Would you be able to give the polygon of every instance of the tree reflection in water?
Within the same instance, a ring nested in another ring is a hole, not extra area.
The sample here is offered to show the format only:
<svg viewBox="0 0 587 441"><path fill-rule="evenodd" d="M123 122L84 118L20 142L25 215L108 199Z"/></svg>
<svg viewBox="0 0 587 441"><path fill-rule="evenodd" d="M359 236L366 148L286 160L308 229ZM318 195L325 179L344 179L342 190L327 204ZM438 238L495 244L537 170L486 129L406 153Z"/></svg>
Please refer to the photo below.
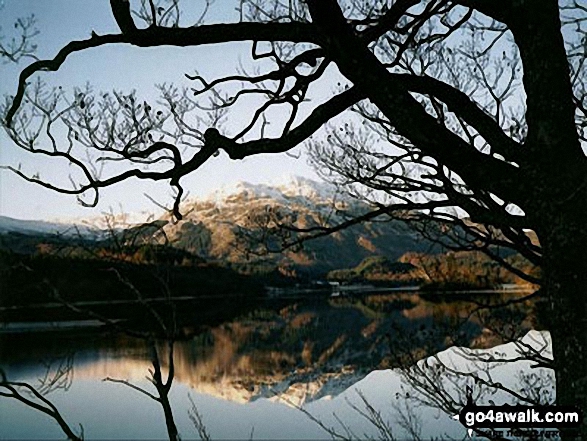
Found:
<svg viewBox="0 0 587 441"><path fill-rule="evenodd" d="M209 327L178 320L177 305L169 303L157 308L146 304L144 320L115 321L78 308L77 313L88 314L109 325L107 332L75 336L67 343L57 343L78 355L75 365L79 373L127 386L162 405L168 437L175 440L179 435L169 394L175 380L196 390L243 402L249 402L265 398L286 403L299 408L333 436L346 439L366 437L353 427L356 420L348 415L328 418L310 413L308 405L324 396L336 396L377 369L394 368L393 375L401 375L403 386L398 390L390 391L391 412L378 408L367 393L359 393L356 400L347 400L357 419L369 419L378 438L389 439L396 437L429 438L431 434L422 432L421 409L432 407L449 416L456 415L469 399L477 403L550 403L554 401L553 376L550 363L552 358L548 333L529 330L539 328L536 298L511 302L512 294L494 296L494 304L488 306L478 300L444 300L396 293L353 298L303 299L288 302L268 301L253 311ZM43 353L57 353L42 335L13 335L3 336L3 347L14 349L2 356L8 371L21 372ZM39 400L48 400L49 386L67 387L62 368L55 368L60 374L50 381L48 376L32 391L33 385L24 386ZM211 431L207 430L205 414L201 414L193 399L190 419L201 439L209 439ZM153 392L136 383L132 366L139 361L149 363L148 379L154 387ZM61 364L71 373L74 366L72 354L69 361ZM10 386L5 375L2 387ZM72 437L60 424L67 437Z"/></svg>

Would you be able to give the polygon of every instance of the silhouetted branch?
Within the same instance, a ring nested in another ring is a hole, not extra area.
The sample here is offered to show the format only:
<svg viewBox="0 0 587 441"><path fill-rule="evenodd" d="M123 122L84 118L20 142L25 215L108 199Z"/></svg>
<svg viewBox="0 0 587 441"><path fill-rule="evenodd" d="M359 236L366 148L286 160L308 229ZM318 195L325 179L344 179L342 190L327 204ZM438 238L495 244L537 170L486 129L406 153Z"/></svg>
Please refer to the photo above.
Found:
<svg viewBox="0 0 587 441"><path fill-rule="evenodd" d="M47 415L56 421L65 435L71 440L78 441L83 440L83 430L81 435L76 434L67 423L54 404L28 383L9 381L4 370L0 369L0 396L14 399L26 405ZM31 395L33 398L28 398L23 395L21 390Z"/></svg>

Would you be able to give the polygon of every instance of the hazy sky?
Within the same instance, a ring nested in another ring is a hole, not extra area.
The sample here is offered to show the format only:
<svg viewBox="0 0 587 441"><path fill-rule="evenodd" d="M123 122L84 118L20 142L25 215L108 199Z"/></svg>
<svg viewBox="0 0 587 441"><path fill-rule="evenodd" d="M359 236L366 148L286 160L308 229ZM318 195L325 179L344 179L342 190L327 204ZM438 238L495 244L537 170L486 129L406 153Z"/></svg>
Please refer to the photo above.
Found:
<svg viewBox="0 0 587 441"><path fill-rule="evenodd" d="M250 58L250 43L239 43L190 48L173 48L165 47L144 49L121 45L105 46L72 54L58 72L42 72L35 75L52 85L59 85L70 89L90 82L96 89L105 91L115 89L125 91L136 89L142 98L155 101L158 94L153 85L164 82L189 85L183 74L193 72L195 68L210 79L223 74L235 73L239 60L246 64ZM59 219L96 216L112 207L115 211L124 210L129 212L152 211L157 209L143 194L147 192L158 200L171 203L171 193L166 182L153 183L135 180L127 181L102 191L99 206L94 209L83 208L76 201L76 197L63 195L26 182L7 171L0 171L0 214L23 219ZM1 0L0 19L1 33L6 39L13 37L15 19L35 13L41 34L37 37L38 55L42 58L52 58L69 40L88 38L92 30L101 33L118 32L107 0ZM278 183L286 181L293 175L316 177L303 154L298 160L287 155L265 155L232 162L225 154L221 155L181 181L192 197L202 196L220 187L242 181L257 183ZM23 169L33 173L38 171L44 179L61 178L68 175L68 166L62 163L48 164L46 158L39 158L16 148L2 130L0 136L0 164L22 165ZM15 93L19 71L30 62L24 59L19 65L0 63L0 95L11 95ZM229 0L217 0L209 16L209 21L235 20L234 2ZM299 146L294 153L299 153L304 150Z"/></svg>

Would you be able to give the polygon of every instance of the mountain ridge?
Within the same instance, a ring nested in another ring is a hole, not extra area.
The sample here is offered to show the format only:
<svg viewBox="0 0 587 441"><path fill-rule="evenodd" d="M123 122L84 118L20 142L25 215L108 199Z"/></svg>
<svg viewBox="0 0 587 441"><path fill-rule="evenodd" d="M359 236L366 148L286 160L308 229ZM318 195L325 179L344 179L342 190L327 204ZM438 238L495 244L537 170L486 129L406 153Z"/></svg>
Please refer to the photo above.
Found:
<svg viewBox="0 0 587 441"><path fill-rule="evenodd" d="M394 261L408 251L423 251L431 246L400 221L394 220L387 222L363 223L305 243L301 249L282 249L284 244L294 242L298 236L289 226L295 229L329 227L371 210L367 204L344 195L336 187L303 178L297 178L289 185L276 186L242 183L238 184L232 192L220 192L208 198L190 201L184 204L185 218L175 223L170 222L163 227L161 240L168 240L171 245L196 254L206 259L223 261L235 264L245 264L253 261L276 265L282 272L319 274L324 275L330 270L357 266L366 256L383 255Z"/></svg>
<svg viewBox="0 0 587 441"><path fill-rule="evenodd" d="M149 244L167 245L193 254L205 260L234 266L239 272L252 273L279 271L283 276L324 277L330 270L356 267L366 256L381 255L393 261L409 251L425 251L431 246L400 221L363 223L305 243L303 247L283 249L284 242L295 240L298 234L277 226L278 222L296 228L316 228L332 226L371 209L366 203L349 197L330 184L294 176L288 184L276 185L241 183L215 191L206 197L185 201L181 207L185 218L176 222L166 215L142 225L115 224L110 233L126 238L122 241L131 247ZM64 241L77 234L91 236L96 240L106 241L108 231L97 227L45 221L26 221L0 216L0 233L51 235L65 235Z"/></svg>

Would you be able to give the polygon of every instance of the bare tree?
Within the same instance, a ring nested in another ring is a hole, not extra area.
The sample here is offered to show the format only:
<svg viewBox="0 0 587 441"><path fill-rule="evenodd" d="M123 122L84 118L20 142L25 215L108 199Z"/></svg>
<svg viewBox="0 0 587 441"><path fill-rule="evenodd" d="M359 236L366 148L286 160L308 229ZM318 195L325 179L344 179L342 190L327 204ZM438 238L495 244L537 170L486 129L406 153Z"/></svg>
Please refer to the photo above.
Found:
<svg viewBox="0 0 587 441"><path fill-rule="evenodd" d="M168 288L165 286L168 296L168 306L171 310L170 318L166 317L144 299L141 292L127 279L113 268L122 286L125 285L134 292L140 304L149 315L149 323L154 330L144 330L124 325L92 310L80 308L74 303L64 300L56 289L48 283L48 287L52 292L53 297L61 302L66 307L77 314L95 319L119 332L144 341L148 349L152 366L147 377L150 383L154 386L156 393L151 392L125 379L106 377L103 381L122 384L144 395L158 403L162 408L165 420L167 434L170 441L177 441L181 439L175 420L169 396L175 375L175 367L174 352L175 344L181 333L177 328L175 306L172 302ZM164 342L163 349L159 343Z"/></svg>
<svg viewBox="0 0 587 441"><path fill-rule="evenodd" d="M112 319L106 315L91 309L77 305L75 299L66 299L49 279L45 278L39 287L42 292L47 292L51 298L62 304L64 308L83 318L90 318L99 322L118 333L126 335L144 342L149 354L151 365L147 378L156 391L152 392L126 379L107 377L102 381L125 385L158 403L163 411L167 435L170 441L177 441L181 439L176 423L169 395L175 378L175 344L178 339L189 338L178 326L176 318L176 306L173 302L171 290L165 278L155 272L154 276L165 296L165 302L158 307L150 302L124 273L124 269L116 266L124 256L124 246L133 246L141 241L141 235L145 229L153 230L152 223L145 223L128 230L123 231L120 224L111 213L103 218L107 239L114 251L101 258L113 264L108 270L115 275L119 288L126 289L133 293L136 302L146 315L142 324L130 324L122 320ZM13 398L28 406L49 416L57 423L68 438L75 441L84 439L83 426L79 435L73 431L55 405L47 396L52 391L58 389L67 390L72 383L74 366L73 353L68 353L64 356L44 362L45 372L40 378L36 386L27 382L10 380L4 371L0 366L0 397ZM84 247L82 242L82 249L91 256L98 257L96 250L91 247ZM205 432L205 427L202 421L197 430ZM28 272L35 271L22 263Z"/></svg>
<svg viewBox="0 0 587 441"><path fill-rule="evenodd" d="M155 394L125 379L106 377L103 381L122 384L150 398L160 405L164 414L167 433L170 441L177 441L181 439L175 421L169 395L175 375L174 352L175 343L177 336L173 327L168 327L164 320L154 308L146 303L142 302L152 316L158 327L163 327L158 332L164 332L163 338L159 333L133 329L122 326L117 322L93 311L80 308L73 303L63 300L53 286L47 285L53 292L53 296L71 310L84 316L96 319L120 332L142 340L146 343L149 351L152 367L149 371L148 379L155 388ZM68 439L75 441L84 439L83 426L80 434L76 434L55 405L46 395L56 389L67 389L72 382L73 361L70 357L59 362L57 367L47 366L47 371L43 377L39 379L40 385L36 387L27 382L10 380L4 370L0 367L0 397L16 399L25 405L49 416L57 423ZM165 344L163 349L159 344L161 337ZM206 430L201 420L201 425L198 430Z"/></svg>
<svg viewBox="0 0 587 441"><path fill-rule="evenodd" d="M494 2L485 0L403 0L374 2L321 0L287 1L241 0L238 22L205 25L204 15L194 23L182 23L178 2L140 2L133 18L130 1L111 0L110 5L121 32L66 43L53 59L38 60L23 69L15 96L7 99L4 122L7 133L20 148L53 159L67 159L79 172L69 188L47 181L13 166L8 168L25 179L54 190L78 196L83 204L96 205L100 189L131 178L168 181L177 192L173 212L180 219L181 180L222 150L234 160L261 153L285 153L308 139L326 125L333 127L325 138L312 137L313 157L352 192L371 201L375 209L354 222L407 212L416 221L435 219L466 229L464 240L471 247L492 253L491 245L510 246L541 267L542 292L550 304L558 403L587 406L587 312L585 251L587 242L584 218L587 211L587 160L584 150L587 125L585 68L585 7L575 0ZM70 96L60 88L50 90L30 78L42 71L57 71L75 53L104 45L127 44L142 47L169 45L182 47L251 40L251 63L255 68L212 80L187 72L192 87L160 86L163 104L159 108L138 99L135 93L97 93L89 87ZM243 127L225 127L221 123L243 109L252 116ZM290 108L278 131L267 125L276 109ZM56 126L66 127L64 141L56 140ZM121 172L106 167L112 162L128 167ZM350 108L357 114L344 124ZM536 232L537 242L530 239L528 230ZM15 52L3 51L14 59Z"/></svg>

